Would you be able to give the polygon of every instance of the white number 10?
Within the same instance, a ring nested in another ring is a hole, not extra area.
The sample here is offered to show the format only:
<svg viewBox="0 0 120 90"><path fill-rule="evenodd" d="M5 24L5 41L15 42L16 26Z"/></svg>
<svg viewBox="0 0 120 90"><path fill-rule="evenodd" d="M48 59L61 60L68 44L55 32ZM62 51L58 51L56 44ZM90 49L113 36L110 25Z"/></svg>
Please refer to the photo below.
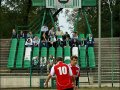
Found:
<svg viewBox="0 0 120 90"><path fill-rule="evenodd" d="M63 75L67 74L67 69L64 65L63 67L60 67L58 68L60 75L65 74Z"/></svg>

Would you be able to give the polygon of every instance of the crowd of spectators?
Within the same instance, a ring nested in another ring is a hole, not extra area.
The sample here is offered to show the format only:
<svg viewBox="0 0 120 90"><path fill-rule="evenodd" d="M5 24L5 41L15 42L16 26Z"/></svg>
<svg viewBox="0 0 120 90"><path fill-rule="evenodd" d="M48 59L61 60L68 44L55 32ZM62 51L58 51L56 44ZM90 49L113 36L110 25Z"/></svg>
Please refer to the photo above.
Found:
<svg viewBox="0 0 120 90"><path fill-rule="evenodd" d="M79 47L83 46L88 47L93 47L94 45L94 39L92 35L93 34L89 34L87 38L81 38L79 41L77 32L73 32L72 36L70 38L70 34L69 36L68 32L65 32L65 35L62 30L60 30L59 26L56 31L54 27L53 27L49 30L47 26L43 26L41 29L41 37L35 36L33 35L31 31L27 33L25 33L22 31L21 30L19 34L16 33L15 29L13 29L12 34L12 38L25 38L26 42L25 41L25 46L31 47L33 46L43 48L41 47L46 47L48 48L52 46L56 48L56 47L60 46L62 47L70 45L68 46L72 47Z"/></svg>

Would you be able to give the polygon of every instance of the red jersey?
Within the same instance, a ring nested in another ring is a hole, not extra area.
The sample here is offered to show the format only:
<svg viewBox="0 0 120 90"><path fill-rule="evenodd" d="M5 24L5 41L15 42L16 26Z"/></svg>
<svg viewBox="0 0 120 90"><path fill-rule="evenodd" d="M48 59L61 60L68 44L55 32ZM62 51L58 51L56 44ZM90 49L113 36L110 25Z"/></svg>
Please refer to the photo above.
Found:
<svg viewBox="0 0 120 90"><path fill-rule="evenodd" d="M60 61L58 63L51 68L51 70L50 74L53 76L55 73L56 75L56 83L58 90L64 90L62 89L72 88L73 86L71 76L73 75L72 72L71 68L67 65Z"/></svg>
<svg viewBox="0 0 120 90"><path fill-rule="evenodd" d="M74 66L73 67L70 63L68 66L72 69L73 76L74 75L77 77L81 76L80 75L80 67L78 65Z"/></svg>

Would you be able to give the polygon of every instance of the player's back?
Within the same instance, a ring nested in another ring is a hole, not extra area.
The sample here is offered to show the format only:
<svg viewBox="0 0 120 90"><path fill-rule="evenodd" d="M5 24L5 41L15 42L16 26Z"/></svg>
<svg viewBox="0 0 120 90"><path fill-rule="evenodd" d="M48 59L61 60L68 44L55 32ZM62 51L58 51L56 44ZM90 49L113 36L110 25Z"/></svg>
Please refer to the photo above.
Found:
<svg viewBox="0 0 120 90"><path fill-rule="evenodd" d="M72 72L69 67L69 66L65 64L62 62L58 62L54 67L55 72L57 79L57 84L58 88L59 86L63 88L71 88L72 86L72 82L71 78ZM70 73L71 73L71 74L70 75Z"/></svg>

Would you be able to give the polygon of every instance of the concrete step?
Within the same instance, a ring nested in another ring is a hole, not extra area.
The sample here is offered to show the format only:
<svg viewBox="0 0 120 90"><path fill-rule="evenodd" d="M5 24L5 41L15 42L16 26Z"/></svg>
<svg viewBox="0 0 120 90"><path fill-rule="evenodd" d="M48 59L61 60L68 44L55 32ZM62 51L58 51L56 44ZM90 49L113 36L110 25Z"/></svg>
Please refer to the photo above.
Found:
<svg viewBox="0 0 120 90"><path fill-rule="evenodd" d="M114 41L119 41L120 39L119 37L115 37L113 38L101 38L101 41L110 41L112 39ZM99 41L99 39L98 38L94 38L95 41Z"/></svg>
<svg viewBox="0 0 120 90"><path fill-rule="evenodd" d="M112 85L112 80L103 80L105 79L101 80L101 83L111 83ZM113 83L119 83L119 80L114 80ZM97 83L98 81L99 80L94 80L94 83Z"/></svg>

